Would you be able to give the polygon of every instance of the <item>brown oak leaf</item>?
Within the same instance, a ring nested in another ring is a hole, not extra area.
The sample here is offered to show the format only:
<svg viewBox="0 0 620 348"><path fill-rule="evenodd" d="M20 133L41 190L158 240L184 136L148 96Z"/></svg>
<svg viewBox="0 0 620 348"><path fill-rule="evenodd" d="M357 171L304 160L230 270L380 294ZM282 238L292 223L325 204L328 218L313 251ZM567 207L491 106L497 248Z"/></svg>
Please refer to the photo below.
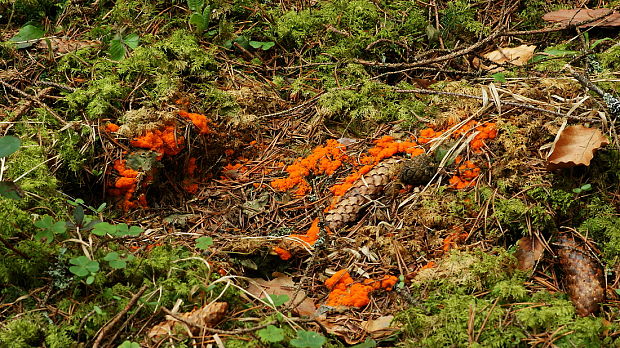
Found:
<svg viewBox="0 0 620 348"><path fill-rule="evenodd" d="M609 144L608 140L601 131L595 128L589 128L578 125L565 127L556 139L556 140L547 159L547 168L551 170L563 168L568 168L580 165L588 166L594 155L595 151L605 145Z"/></svg>

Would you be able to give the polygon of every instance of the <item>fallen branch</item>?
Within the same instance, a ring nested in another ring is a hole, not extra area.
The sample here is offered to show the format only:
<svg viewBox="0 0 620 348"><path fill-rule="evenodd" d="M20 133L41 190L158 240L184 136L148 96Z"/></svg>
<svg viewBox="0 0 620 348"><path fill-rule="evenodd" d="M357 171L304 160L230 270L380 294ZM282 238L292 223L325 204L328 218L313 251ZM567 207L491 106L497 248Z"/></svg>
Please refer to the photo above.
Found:
<svg viewBox="0 0 620 348"><path fill-rule="evenodd" d="M147 285L143 285L137 293L132 297L127 305L111 320L103 327L101 328L97 337L92 347L94 348L98 348L108 332L112 329L131 308L136 304L139 299L147 289Z"/></svg>

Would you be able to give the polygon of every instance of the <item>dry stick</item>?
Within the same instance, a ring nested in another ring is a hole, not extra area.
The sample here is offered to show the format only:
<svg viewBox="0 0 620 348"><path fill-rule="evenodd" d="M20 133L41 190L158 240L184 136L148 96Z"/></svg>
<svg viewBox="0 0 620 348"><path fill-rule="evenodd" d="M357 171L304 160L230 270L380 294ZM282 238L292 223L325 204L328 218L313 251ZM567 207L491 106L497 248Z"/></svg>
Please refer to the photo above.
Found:
<svg viewBox="0 0 620 348"><path fill-rule="evenodd" d="M206 331L213 334L227 334L234 335L238 334L251 332L267 327L267 326L276 324L278 321L276 320L253 327L249 328L233 330L226 330L216 329L194 323L188 321L174 313L162 306L162 310L167 314L176 320L181 322L189 326L198 328Z"/></svg>
<svg viewBox="0 0 620 348"><path fill-rule="evenodd" d="M121 312L120 312L100 330L99 334L96 339L92 347L97 348L101 345L101 343L105 336L121 319L137 302L146 290L148 286L144 284L137 293L131 298L129 302Z"/></svg>
<svg viewBox="0 0 620 348"><path fill-rule="evenodd" d="M500 34L500 36L510 36L525 35L538 34L552 32L560 31L574 28L597 21L605 18L614 13L611 9L610 11L604 14L594 18L589 19L573 24L567 24L561 27L553 27L534 30L520 31L511 31Z"/></svg>
<svg viewBox="0 0 620 348"><path fill-rule="evenodd" d="M395 92L402 93L422 94L431 95L444 95L469 98L473 99L483 100L483 97L461 93L439 91L423 89L394 89ZM507 105L525 108L533 110L547 113L562 117L567 117L564 113L553 111L538 107L533 106L528 104L506 101L502 101L501 103ZM575 116L569 116L569 118L581 120L585 120L591 122L600 122L600 120L586 118Z"/></svg>
<svg viewBox="0 0 620 348"><path fill-rule="evenodd" d="M45 103L35 96L32 96L21 90L2 80L0 80L0 84L18 94L19 94L27 99L32 101L38 104L44 108L55 118L63 125L69 124L63 119Z"/></svg>
<svg viewBox="0 0 620 348"><path fill-rule="evenodd" d="M410 63L384 63L372 61L368 61L359 59L354 59L353 62L364 65L373 66L395 68L403 68L414 67L436 63L452 59L469 53L491 41L502 35L503 24L493 33L487 37L468 47L440 57L432 58Z"/></svg>

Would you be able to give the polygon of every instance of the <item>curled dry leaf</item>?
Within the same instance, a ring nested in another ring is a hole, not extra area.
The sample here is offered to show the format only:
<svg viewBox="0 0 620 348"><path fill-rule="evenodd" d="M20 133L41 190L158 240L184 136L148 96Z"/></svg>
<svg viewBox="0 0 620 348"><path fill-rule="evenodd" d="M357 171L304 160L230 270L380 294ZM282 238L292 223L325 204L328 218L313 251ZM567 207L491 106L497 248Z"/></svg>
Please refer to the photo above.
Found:
<svg viewBox="0 0 620 348"><path fill-rule="evenodd" d="M400 329L392 324L395 316L389 315L387 316L382 316L378 318L366 321L363 326L364 330L369 334L370 334L372 338L377 339L392 335Z"/></svg>
<svg viewBox="0 0 620 348"><path fill-rule="evenodd" d="M189 334L196 335L200 334L200 327L213 327L223 319L226 313L228 306L228 302L215 302L201 308L185 313L176 314L178 318L183 319L180 321L170 315L166 315L166 320L154 326L149 332L147 336L153 342L159 342L169 337L180 335L185 335Z"/></svg>
<svg viewBox="0 0 620 348"><path fill-rule="evenodd" d="M518 247L515 256L518 262L518 267L520 270L529 271L533 269L537 262L543 254L544 250L544 245L538 238L534 237L522 237L518 242Z"/></svg>
<svg viewBox="0 0 620 348"><path fill-rule="evenodd" d="M259 278L253 278L247 291L258 298L264 298L268 295L287 295L289 299L285 304L285 306L289 306L292 300L295 305L292 311L301 316L310 316L314 314L316 310L315 304L312 298L307 297L305 292L302 290L297 291L297 285L290 277L281 275L271 281L267 281ZM298 295L294 298L292 297L296 294Z"/></svg>
<svg viewBox="0 0 620 348"><path fill-rule="evenodd" d="M601 17L602 18L580 26L581 27L603 26L608 27L620 26L620 13L611 9L603 8L597 9L566 9L549 12L543 16L543 20L554 23L560 23L567 26ZM606 17L605 14L609 14Z"/></svg>
<svg viewBox="0 0 620 348"><path fill-rule="evenodd" d="M489 60L495 63L502 64L508 63L517 66L521 66L527 63L532 57L537 46L533 45L521 45L517 47L497 48L499 49L485 54L484 57ZM504 70L504 68L495 66L496 65L487 66L483 64L476 58L473 63L476 67L480 66L485 69L491 69L492 72L496 72Z"/></svg>
<svg viewBox="0 0 620 348"><path fill-rule="evenodd" d="M49 49L54 52L60 54L64 54L76 51L86 47L97 46L101 45L101 41L91 40L75 40L56 37L49 38L40 40L37 44L37 48L45 49Z"/></svg>
<svg viewBox="0 0 620 348"><path fill-rule="evenodd" d="M593 128L588 128L579 125L577 126L569 126L565 128L557 138L547 159L547 168L550 170L573 167L579 165L584 165L588 166L593 157L596 150L609 143L608 139L604 136L600 130Z"/></svg>

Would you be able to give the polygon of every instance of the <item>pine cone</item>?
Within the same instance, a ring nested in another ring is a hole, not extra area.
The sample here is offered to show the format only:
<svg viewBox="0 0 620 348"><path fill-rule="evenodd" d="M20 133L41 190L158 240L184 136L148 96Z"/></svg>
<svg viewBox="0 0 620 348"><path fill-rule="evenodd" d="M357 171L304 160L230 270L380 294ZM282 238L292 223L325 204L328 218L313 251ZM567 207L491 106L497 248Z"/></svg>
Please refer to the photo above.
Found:
<svg viewBox="0 0 620 348"><path fill-rule="evenodd" d="M565 282L567 292L576 309L577 313L582 316L587 316L597 312L600 308L600 303L604 301L605 297L605 286L602 267L585 247L571 238L565 236L561 236L558 241L559 246L558 253L561 268L566 277Z"/></svg>
<svg viewBox="0 0 620 348"><path fill-rule="evenodd" d="M335 207L326 213L325 218L326 225L331 231L336 232L347 224L355 222L358 218L363 207L370 199L375 199L381 195L385 186L390 182L396 178L401 166L402 160L398 159L386 159L376 166L356 182L342 197Z"/></svg>
<svg viewBox="0 0 620 348"><path fill-rule="evenodd" d="M425 154L417 155L411 159L404 162L402 170L399 177L402 183L413 185L426 185L432 178L437 170L437 166L433 158Z"/></svg>

